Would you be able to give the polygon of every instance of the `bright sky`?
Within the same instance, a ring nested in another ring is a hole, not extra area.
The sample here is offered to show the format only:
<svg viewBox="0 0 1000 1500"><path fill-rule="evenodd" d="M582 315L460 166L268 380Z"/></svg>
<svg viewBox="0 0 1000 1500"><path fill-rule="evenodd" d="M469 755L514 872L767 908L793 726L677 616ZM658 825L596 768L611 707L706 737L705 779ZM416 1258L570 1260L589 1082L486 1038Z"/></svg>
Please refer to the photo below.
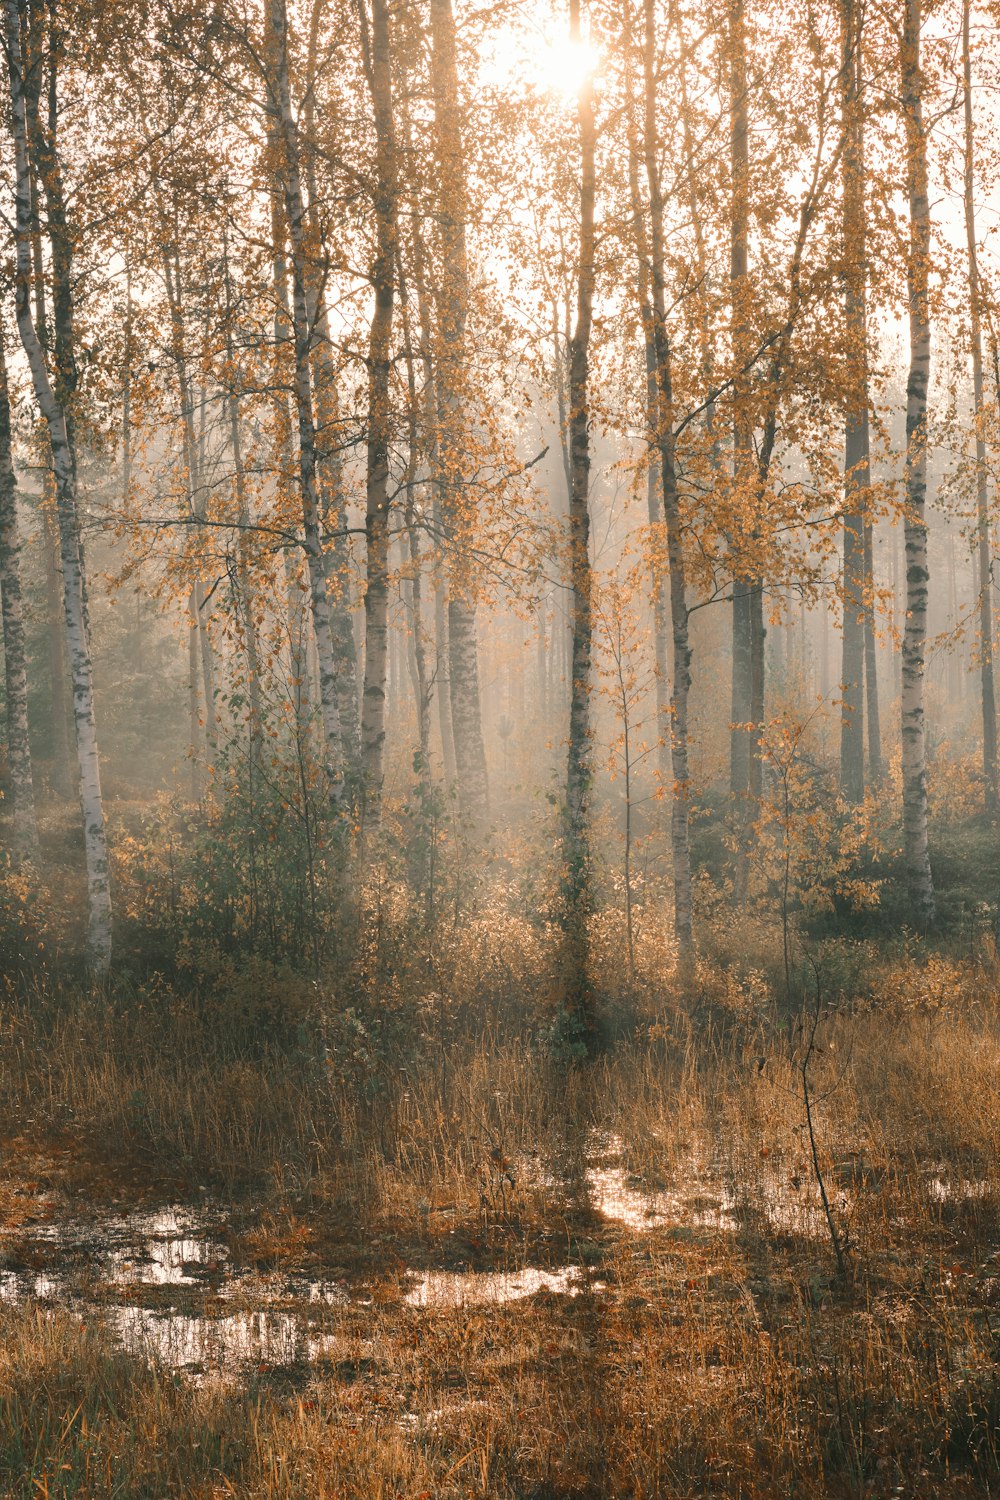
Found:
<svg viewBox="0 0 1000 1500"><path fill-rule="evenodd" d="M530 89L553 92L568 99L575 97L586 78L599 70L601 59L599 50L587 40L572 41L564 22L561 27L551 15L544 15L523 28L504 27L495 34L491 54L481 60L479 81L486 86L502 88L515 82Z"/></svg>

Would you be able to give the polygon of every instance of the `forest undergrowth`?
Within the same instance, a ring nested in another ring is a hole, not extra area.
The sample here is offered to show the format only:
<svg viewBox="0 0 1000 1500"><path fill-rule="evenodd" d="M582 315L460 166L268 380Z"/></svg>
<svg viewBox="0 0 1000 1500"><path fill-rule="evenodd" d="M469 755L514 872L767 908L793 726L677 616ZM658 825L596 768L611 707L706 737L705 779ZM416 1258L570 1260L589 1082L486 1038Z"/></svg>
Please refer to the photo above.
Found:
<svg viewBox="0 0 1000 1500"><path fill-rule="evenodd" d="M789 1496L990 1495L1000 1487L1000 1176L1000 967L989 907L965 899L991 876L955 858L950 922L931 935L879 933L876 919L797 912L791 929L728 901L723 881L701 883L700 956L686 974L676 965L662 893L651 875L634 912L631 949L610 873L589 926L597 1037L586 1056L558 1008L559 927L548 917L544 875L508 848L472 880L458 850L417 895L387 860L350 913L360 935L350 954L332 907L326 936L341 958L317 968L206 922L189 847L158 928L142 923L144 881L163 887L162 844L136 842L127 909L137 913L129 962L112 985L88 990L60 952L75 917L56 908L57 876L47 878L48 905L8 880L5 942L24 959L6 981L2 1012L0 1185L5 1266L58 1271L59 1245L46 1228L79 1213L161 1202L224 1205L231 1265L338 1276L347 1296L322 1312L322 1353L245 1363L216 1379L123 1351L95 1293L83 1311L45 1294L0 1310L0 1491L13 1496ZM541 1278L529 1294L438 1303L413 1291L437 1278L521 1277L527 1268ZM228 1311L219 1298L198 1305L209 1319Z"/></svg>

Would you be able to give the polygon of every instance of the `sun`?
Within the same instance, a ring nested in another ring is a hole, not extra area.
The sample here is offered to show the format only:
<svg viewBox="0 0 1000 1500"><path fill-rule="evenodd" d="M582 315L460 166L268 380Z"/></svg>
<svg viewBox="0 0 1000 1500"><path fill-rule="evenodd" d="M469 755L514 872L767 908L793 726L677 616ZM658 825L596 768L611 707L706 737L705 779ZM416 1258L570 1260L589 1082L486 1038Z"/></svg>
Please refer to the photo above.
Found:
<svg viewBox="0 0 1000 1500"><path fill-rule="evenodd" d="M538 59L537 86L542 89L546 89L568 99L576 97L587 82L593 79L599 71L602 59L599 49L590 42L582 39L566 39L562 41L547 43Z"/></svg>
<svg viewBox="0 0 1000 1500"><path fill-rule="evenodd" d="M519 84L535 92L551 94L565 100L576 98L585 83L599 74L603 60L599 49L588 40L552 36L535 30L504 28L492 38L488 54L481 59L480 78L483 83L501 88Z"/></svg>

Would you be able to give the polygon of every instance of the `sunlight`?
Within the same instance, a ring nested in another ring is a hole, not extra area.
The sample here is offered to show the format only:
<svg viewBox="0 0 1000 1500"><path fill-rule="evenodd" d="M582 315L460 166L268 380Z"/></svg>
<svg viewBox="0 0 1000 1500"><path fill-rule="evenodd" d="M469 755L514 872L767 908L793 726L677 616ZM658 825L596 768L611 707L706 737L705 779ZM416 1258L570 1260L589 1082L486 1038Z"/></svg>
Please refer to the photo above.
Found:
<svg viewBox="0 0 1000 1500"><path fill-rule="evenodd" d="M589 40L564 40L547 44L537 60L537 82L539 87L548 89L567 98L575 98L587 81L596 75L601 65L601 53Z"/></svg>
<svg viewBox="0 0 1000 1500"><path fill-rule="evenodd" d="M494 38L490 56L482 61L480 78L484 84L504 89L517 82L534 91L551 93L567 101L575 98L587 80L599 73L603 61L600 49L586 39L574 40L565 36L554 38L537 34L530 36L524 31L504 30Z"/></svg>

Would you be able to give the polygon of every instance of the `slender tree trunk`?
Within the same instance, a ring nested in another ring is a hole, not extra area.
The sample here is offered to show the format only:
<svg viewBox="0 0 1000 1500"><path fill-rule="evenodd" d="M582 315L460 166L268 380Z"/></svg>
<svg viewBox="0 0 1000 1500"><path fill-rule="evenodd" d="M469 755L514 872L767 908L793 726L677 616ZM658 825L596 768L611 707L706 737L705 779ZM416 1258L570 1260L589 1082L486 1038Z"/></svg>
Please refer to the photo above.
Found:
<svg viewBox="0 0 1000 1500"><path fill-rule="evenodd" d="M72 769L71 732L67 653L58 518L56 511L54 476L47 468L40 516L44 556L46 636L51 698L52 790L60 797L70 797L76 778Z"/></svg>
<svg viewBox="0 0 1000 1500"><path fill-rule="evenodd" d="M929 570L926 521L927 405L931 350L931 331L928 286L931 228L928 188L926 133L923 118L920 50L921 0L905 0L901 63L902 103L906 132L910 229L907 274L909 305L910 358L906 418L906 512L904 522L906 566L906 613L903 642L901 722L904 826L904 855L915 913L921 924L934 921L935 902L928 846L928 809L924 695Z"/></svg>
<svg viewBox="0 0 1000 1500"><path fill-rule="evenodd" d="M317 405L321 439L318 451L318 474L328 593L330 597L335 663L339 686L339 702L345 763L351 768L352 782L357 783L360 765L359 670L351 608L351 555L342 461L337 449L339 424L335 373L330 355L330 333L325 301L320 296L314 323L317 339L316 379Z"/></svg>
<svg viewBox="0 0 1000 1500"><path fill-rule="evenodd" d="M543 591L537 603L535 640L536 652L536 703L539 723L544 737L547 732L549 715L547 622L547 598Z"/></svg>
<svg viewBox="0 0 1000 1500"><path fill-rule="evenodd" d="M593 80L588 76L581 85L576 99L581 158L579 244L576 321L569 349L569 440L570 454L569 541L572 624L571 677L565 823L563 846L567 903L566 956L567 1008L586 1032L591 1027L587 929L591 903L588 810L591 775L591 731L592 579L589 549L590 514L589 507L590 452L589 363L595 277L596 127ZM571 37L580 42L580 0L570 0Z"/></svg>
<svg viewBox="0 0 1000 1500"><path fill-rule="evenodd" d="M864 615L866 710L868 732L868 771L870 785L874 788L882 782L883 774L881 739L881 717L879 700L877 646L875 622L874 529L872 520L866 520L864 528L864 580L865 594Z"/></svg>
<svg viewBox="0 0 1000 1500"><path fill-rule="evenodd" d="M639 187L639 145L630 110L628 129L629 141L629 181L632 216L636 238L638 269L637 286L643 329L645 376L646 419L651 453L655 448L657 460L650 459L647 474L647 498L655 670L657 766L664 783L670 773L670 749L671 731L669 713L670 695L667 654L667 612L663 581L664 567L661 521L662 461L659 449L659 434L661 422L656 335L652 290L652 275L642 202Z"/></svg>
<svg viewBox="0 0 1000 1500"><path fill-rule="evenodd" d="M31 207L31 261L33 273L33 306L36 330L45 360L55 345L54 392L66 410L68 433L72 447L72 414L67 405L75 388L72 328L72 305L66 299L69 271L65 250L68 244L61 175L54 147L56 84L53 47L48 48L49 67L50 121L53 130L51 150L41 124L39 107L46 50L44 45L45 9L40 5L33 10L22 28L22 77L28 145L29 188ZM76 779L72 767L71 741L75 735L70 700L59 533L54 474L50 470L51 488L44 513L46 576L53 703L54 785L60 795L69 796ZM46 269L40 206L42 169L49 226L60 248L52 244L51 277ZM45 287L49 281L61 283L58 293L53 285L53 302L58 295L62 318L48 318ZM57 327L54 341L51 336L53 324ZM84 618L86 627L86 598L84 593Z"/></svg>
<svg viewBox="0 0 1000 1500"><path fill-rule="evenodd" d="M223 254L226 308L227 411L238 529L236 576L237 607L241 623L247 670L250 760L252 766L255 761L262 724L260 691L261 665L252 570L250 503L243 449L240 415L239 377L233 334L234 309L227 232L223 227Z"/></svg>
<svg viewBox="0 0 1000 1500"><path fill-rule="evenodd" d="M199 801L203 792L202 775L203 766L202 745L202 722L200 704L200 665L199 642L200 634L197 598L193 587L189 592L187 604L188 616L188 703L190 778L190 790L192 801Z"/></svg>
<svg viewBox="0 0 1000 1500"><path fill-rule="evenodd" d="M112 949L112 910L105 822L101 789L90 650L86 619L83 574L78 525L75 463L65 409L53 389L33 319L31 301L32 262L31 243L32 215L29 142L21 48L18 0L4 0L15 169L16 270L15 299L18 329L30 371L34 392L49 432L56 485L67 639L73 693L88 885L88 962L95 976L102 979L109 972Z"/></svg>
<svg viewBox="0 0 1000 1500"><path fill-rule="evenodd" d="M419 754L418 775L430 785L430 754L431 693L427 670L425 633L423 621L423 598L421 560L416 508L416 492L420 454L419 437L419 404L416 375L416 365L406 300L401 305L407 378L408 414L408 453L404 487L404 522L409 563L409 576L404 579L403 593L409 622L407 660L410 671L416 711Z"/></svg>
<svg viewBox="0 0 1000 1500"><path fill-rule="evenodd" d="M197 623L204 710L205 757L207 769L211 772L218 752L219 736L215 680L215 660L209 625L210 614L205 584L197 578L192 589L195 602L195 618Z"/></svg>
<svg viewBox="0 0 1000 1500"><path fill-rule="evenodd" d="M182 446L189 515L195 526L204 519L204 491L202 483L201 447L195 421L195 393L189 374L184 329L184 285L181 268L176 214L171 222L163 215L162 266L171 324L171 350L176 377L183 438ZM213 655L205 607L205 584L197 574L197 560L188 604L195 637L189 648L196 671L199 663L204 707L205 770L210 769L217 746L217 733ZM192 742L192 752L197 742L200 751L202 722L199 715L199 735ZM197 699L197 687L192 676L189 688ZM200 787L200 774L195 778Z"/></svg>
<svg viewBox="0 0 1000 1500"><path fill-rule="evenodd" d="M441 416L436 452L443 513L448 534L448 628L451 712L459 796L472 826L483 823L488 815L488 779L483 736L477 646L475 583L463 547L469 524L463 470L465 445L462 414L468 381L466 340L469 288L465 222L468 213L465 156L455 50L455 25L451 0L430 0L432 51L431 76L433 89L439 206L439 233L442 282L438 302L439 352L436 387Z"/></svg>
<svg viewBox="0 0 1000 1500"><path fill-rule="evenodd" d="M345 764L351 769L351 780L357 785L360 771L360 741L358 663L351 612L351 560L341 454L338 388L325 291L326 269L318 256L306 264L310 273L307 289L314 336L313 357L317 426L317 471L324 536L336 671L340 687L339 700ZM305 175L309 208L315 223L320 211L316 166L317 152L315 117L317 65L320 25L326 0L314 0L310 28L306 94L303 106L303 123L307 146Z"/></svg>
<svg viewBox="0 0 1000 1500"><path fill-rule="evenodd" d="M33 281L33 309L37 333L43 350L47 352L49 345L48 322L45 292L45 271L38 185L34 168L29 162L31 205L31 246Z"/></svg>
<svg viewBox="0 0 1000 1500"><path fill-rule="evenodd" d="M750 650L750 717L749 756L749 792L752 799L759 799L762 793L763 763L761 741L765 718L766 672L766 633L764 584L757 574L751 582L749 593Z"/></svg>
<svg viewBox="0 0 1000 1500"><path fill-rule="evenodd" d="M58 97L56 68L61 44L56 36L57 8L39 4L25 9L22 31L22 77L31 209L28 233L37 237L39 255L36 263L32 246L31 259L36 274L42 268L41 235L36 191L40 182L45 201L48 237L51 259L51 322L54 395L64 410L73 461L75 457L73 400L78 383L72 265L72 240L68 222L61 163L57 149ZM41 105L43 83L45 87L46 116L43 124Z"/></svg>
<svg viewBox="0 0 1000 1500"><path fill-rule="evenodd" d="M291 326L285 246L286 231L278 193L273 188L270 195L272 246L272 280L274 296L273 339L274 352L272 409L275 426L275 451L279 496L291 471L291 420L288 398L282 386L281 352ZM312 718L312 705L309 684L309 659L307 634L308 592L302 582L296 552L286 548L282 554L285 585L285 610L289 639L289 664L297 741L303 749L308 745ZM282 149L277 133L272 130L269 137L270 151L278 159Z"/></svg>
<svg viewBox="0 0 1000 1500"><path fill-rule="evenodd" d="M229 423L229 434L239 535L237 545L236 580L237 600L246 657L249 718L249 740L251 764L255 761L262 729L261 682L261 661L256 614L256 602L253 582L250 531L251 519L242 444L238 397L234 381L230 386L227 403ZM227 330L228 359L232 371L233 359L231 331Z"/></svg>
<svg viewBox="0 0 1000 1500"><path fill-rule="evenodd" d="M16 865L35 856L38 848L30 743L27 692L27 664L20 565L20 550L16 482L13 461L10 405L5 350L0 336L0 599L2 603L3 642L4 646L8 761L12 795L12 853Z"/></svg>
<svg viewBox="0 0 1000 1500"><path fill-rule="evenodd" d="M397 226L396 154L392 90L391 24L388 0L371 0L371 22L369 27L367 0L359 0L363 52L372 104L376 143L375 202L376 250L371 276L375 304L369 332L366 509L365 667L361 725L361 746L366 822L376 825L380 822L385 750L389 579L389 474L391 338L394 309Z"/></svg>
<svg viewBox="0 0 1000 1500"><path fill-rule="evenodd" d="M744 0L731 0L729 35L730 59L730 172L731 176L730 275L733 328L733 360L738 369L744 364L747 350L748 248L749 133L747 103L747 78ZM754 581L740 557L740 540L733 537L732 680L730 767L730 790L737 795L749 793L751 787L753 672ZM748 395L746 378L739 378L734 385L733 476L738 506L749 505L754 464L751 428L745 408Z"/></svg>
<svg viewBox="0 0 1000 1500"><path fill-rule="evenodd" d="M451 710L448 623L446 592L442 580L436 578L434 590L435 656L435 682L437 690L438 724L442 747L442 756L445 784L449 787L454 787L457 777L457 767ZM441 525L439 500L436 493L433 507L436 531L440 534Z"/></svg>
<svg viewBox="0 0 1000 1500"><path fill-rule="evenodd" d="M300 169L298 131L291 105L286 8L285 0L268 0L268 20L273 59L270 82L272 108L281 148L281 169L291 253L292 286L291 315L295 360L294 384L299 443L299 480L313 628L317 656L327 784L332 801L339 802L342 794L342 737L332 621L321 532L317 469L316 434L311 371L312 331L308 305L307 224Z"/></svg>
<svg viewBox="0 0 1000 1500"><path fill-rule="evenodd" d="M975 161L972 96L970 29L970 0L963 0L962 37L964 113L964 209L968 254L976 451L979 635L980 684L983 731L983 771L986 811L995 816L1000 808L998 770L992 598L992 565L990 535L988 479L984 433L984 399L981 294L975 227Z"/></svg>
<svg viewBox="0 0 1000 1500"><path fill-rule="evenodd" d="M689 840L688 703L691 680L691 656L684 553L674 448L671 354L666 319L665 250L664 206L660 175L660 148L656 112L655 0L644 0L644 155L650 206L650 264L653 302L652 323L656 367L657 413L656 439L659 451L662 506L667 535L673 655L673 674L670 707L671 763L673 778L671 836L676 937L681 960L689 960L693 947L692 891Z"/></svg>
<svg viewBox="0 0 1000 1500"><path fill-rule="evenodd" d="M841 76L843 201L842 208L845 266L845 314L849 372L845 434L843 547L840 787L847 801L858 804L864 797L864 739L865 735L863 685L865 648L865 526L870 476L867 371L865 158L861 60L862 16L860 0L841 0L842 45Z"/></svg>

